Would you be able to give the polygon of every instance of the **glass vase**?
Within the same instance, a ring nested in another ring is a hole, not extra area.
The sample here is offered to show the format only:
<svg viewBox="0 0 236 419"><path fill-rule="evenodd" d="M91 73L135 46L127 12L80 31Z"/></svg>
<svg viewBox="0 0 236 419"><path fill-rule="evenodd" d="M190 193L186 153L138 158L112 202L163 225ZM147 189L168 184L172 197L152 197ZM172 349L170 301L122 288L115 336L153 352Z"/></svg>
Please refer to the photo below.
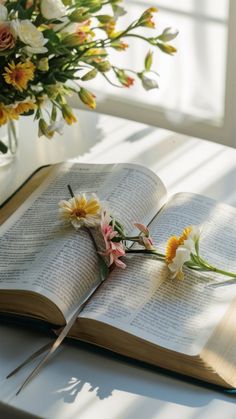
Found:
<svg viewBox="0 0 236 419"><path fill-rule="evenodd" d="M9 120L6 124L0 127L0 167L7 165L13 162L17 152L18 144L18 126L17 121Z"/></svg>

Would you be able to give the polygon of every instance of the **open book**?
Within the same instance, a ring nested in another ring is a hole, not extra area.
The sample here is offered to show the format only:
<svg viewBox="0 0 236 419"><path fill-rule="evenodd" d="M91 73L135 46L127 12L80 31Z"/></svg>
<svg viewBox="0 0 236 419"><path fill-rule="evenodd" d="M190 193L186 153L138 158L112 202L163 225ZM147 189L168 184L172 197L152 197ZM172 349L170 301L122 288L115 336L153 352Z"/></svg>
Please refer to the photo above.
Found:
<svg viewBox="0 0 236 419"><path fill-rule="evenodd" d="M54 326L63 326L80 303L100 281L98 257L92 242L85 230L76 231L72 226L64 226L58 217L58 202L62 199L68 199L67 183L71 185L74 192L95 192L101 200L107 201L116 218L124 224L129 235L133 234L133 222L137 221L148 224L156 247L164 253L166 242L171 235L179 235L186 226L196 224L204 226L200 244L202 256L222 269L236 271L236 209L199 195L180 193L168 198L166 188L156 175L144 167L132 164L98 165L76 164L63 164L51 168L44 181L2 225L0 229L1 240L0 255L0 312L42 319ZM223 278L186 270L184 281L170 280L166 264L151 257L136 255L126 259L126 270L115 268L91 297L72 328L70 336L145 362L228 388L236 388L236 335L235 331L236 305L236 285L212 286Z"/></svg>

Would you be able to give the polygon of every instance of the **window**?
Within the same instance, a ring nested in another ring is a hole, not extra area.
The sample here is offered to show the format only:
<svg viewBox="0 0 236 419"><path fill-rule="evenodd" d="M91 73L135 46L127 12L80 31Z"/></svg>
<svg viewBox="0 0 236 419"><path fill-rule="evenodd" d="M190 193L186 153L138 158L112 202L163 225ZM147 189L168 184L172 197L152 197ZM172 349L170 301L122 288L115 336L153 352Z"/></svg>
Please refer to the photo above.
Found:
<svg viewBox="0 0 236 419"><path fill-rule="evenodd" d="M157 29L161 31L166 26L176 27L179 31L179 35L172 43L177 47L178 51L176 55L171 57L156 50L155 68L160 75L159 82L160 89L146 92L142 88L138 82L134 88L126 89L117 89L98 78L91 83L91 87L98 91L98 111L136 120L189 135L207 139L236 147L236 134L234 134L236 112L234 104L235 100L236 56L233 43L236 32L234 25L236 18L236 0L177 0L148 0L129 0L124 4L129 13L125 19L139 15L145 8L158 4L159 10L157 17ZM147 43L137 42L131 43L129 39L130 48L125 54L114 52L114 61L119 56L120 65L125 67L142 68L143 59L148 47Z"/></svg>

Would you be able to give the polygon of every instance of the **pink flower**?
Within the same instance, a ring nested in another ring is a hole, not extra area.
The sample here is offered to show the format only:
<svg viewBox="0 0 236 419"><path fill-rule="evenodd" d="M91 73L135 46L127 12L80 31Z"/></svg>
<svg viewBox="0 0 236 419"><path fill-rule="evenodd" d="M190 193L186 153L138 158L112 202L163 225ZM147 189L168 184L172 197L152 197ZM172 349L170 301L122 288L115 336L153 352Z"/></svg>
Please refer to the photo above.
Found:
<svg viewBox="0 0 236 419"><path fill-rule="evenodd" d="M123 269L127 266L120 260L120 256L121 257L125 255L125 250L123 244L120 242L113 242L112 239L116 237L118 234L118 232L113 230L113 228L111 224L110 226L111 218L109 214L108 214L106 210L105 209L102 213L101 218L101 229L105 244L105 252L100 253L104 256L109 256L110 260L109 265L110 267L113 263L117 266Z"/></svg>
<svg viewBox="0 0 236 419"><path fill-rule="evenodd" d="M8 23L2 22L0 25L0 51L13 48L15 44L15 38Z"/></svg>
<svg viewBox="0 0 236 419"><path fill-rule="evenodd" d="M141 223L135 222L134 225L137 229L147 237L149 237L149 230L145 225Z"/></svg>
<svg viewBox="0 0 236 419"><path fill-rule="evenodd" d="M150 236L150 233L148 227L141 223L134 223L134 225L141 233L140 237L139 244L143 246L148 250L154 250L155 248L153 244L153 240Z"/></svg>
<svg viewBox="0 0 236 419"><path fill-rule="evenodd" d="M146 236L142 237L142 245L148 250L153 250L156 248L153 245L153 241L151 237L144 237Z"/></svg>

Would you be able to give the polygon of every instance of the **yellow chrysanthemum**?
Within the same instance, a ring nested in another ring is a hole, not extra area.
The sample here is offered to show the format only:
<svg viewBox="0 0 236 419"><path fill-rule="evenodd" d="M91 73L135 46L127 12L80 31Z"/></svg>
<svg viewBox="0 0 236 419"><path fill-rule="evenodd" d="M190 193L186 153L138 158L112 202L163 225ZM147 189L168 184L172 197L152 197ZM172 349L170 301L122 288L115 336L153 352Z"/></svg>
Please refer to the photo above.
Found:
<svg viewBox="0 0 236 419"><path fill-rule="evenodd" d="M29 81L34 79L34 75L35 67L33 63L29 61L22 63L20 62L16 64L12 61L13 62L9 63L7 67L5 67L5 73L3 73L4 78L6 82L6 83L10 84L20 91L27 89L27 85Z"/></svg>
<svg viewBox="0 0 236 419"><path fill-rule="evenodd" d="M17 120L19 119L19 115L16 111L14 107L10 107L7 109L8 113L8 118L11 120Z"/></svg>
<svg viewBox="0 0 236 419"><path fill-rule="evenodd" d="M193 226L189 226L185 228L182 233L180 237L174 236L170 237L167 243L166 252L166 261L167 263L171 263L176 255L177 248L181 245L183 245L185 240L187 240L193 228L191 227Z"/></svg>
<svg viewBox="0 0 236 419"><path fill-rule="evenodd" d="M33 102L29 101L30 102L25 102L17 104L17 105L14 109L14 110L18 115L21 114L28 112L31 110L33 110L37 107L36 106Z"/></svg>
<svg viewBox="0 0 236 419"><path fill-rule="evenodd" d="M87 227L95 227L100 223L101 219L101 208L100 203L98 199L94 194L88 199L85 194L79 194L67 201L65 200L59 202L60 212L60 216L66 221L71 222L74 227L78 229L84 226Z"/></svg>
<svg viewBox="0 0 236 419"><path fill-rule="evenodd" d="M182 233L180 237L179 238L179 245L182 245L183 244L185 240L187 240L192 230L192 226L189 226L185 228Z"/></svg>
<svg viewBox="0 0 236 419"><path fill-rule="evenodd" d="M0 104L0 126L1 126L7 123L9 116L9 114L7 109L1 102Z"/></svg>
<svg viewBox="0 0 236 419"><path fill-rule="evenodd" d="M176 251L180 243L179 244L179 239L177 236L173 236L171 237L170 237L167 243L166 249L166 253L165 258L167 263L171 263L173 260L176 254Z"/></svg>

